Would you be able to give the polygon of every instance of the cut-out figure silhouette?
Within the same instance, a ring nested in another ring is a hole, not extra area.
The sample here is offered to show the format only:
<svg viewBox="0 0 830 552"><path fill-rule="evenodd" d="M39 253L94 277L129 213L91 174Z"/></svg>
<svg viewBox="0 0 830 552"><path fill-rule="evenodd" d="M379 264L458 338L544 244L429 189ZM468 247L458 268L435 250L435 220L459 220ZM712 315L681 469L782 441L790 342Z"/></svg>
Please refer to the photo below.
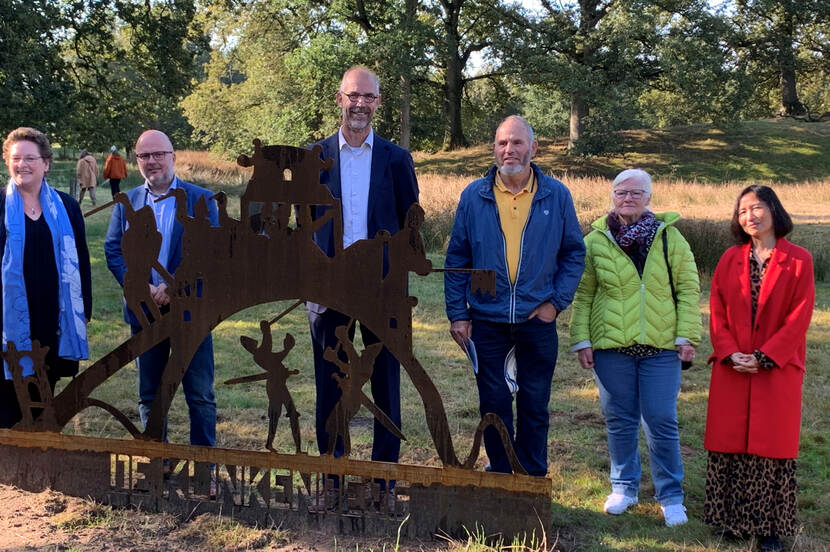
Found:
<svg viewBox="0 0 830 552"><path fill-rule="evenodd" d="M269 322L263 319L260 324L262 340L258 346L255 339L245 336L240 336L240 342L247 351L252 354L254 360L266 373L227 380L225 384L230 384L255 381L266 379L266 391L269 402L268 412L269 420L269 427L265 448L274 451L273 442L280 414L284 406L289 419L296 452L301 452L301 445L298 413L286 384L289 376L299 374L299 370L288 370L283 362L295 344L295 340L292 334L286 334L283 345L283 350L279 352L272 352L272 336Z"/></svg>
<svg viewBox="0 0 830 552"><path fill-rule="evenodd" d="M124 206L127 228L122 235L121 244L122 253L127 269L124 275L124 283L123 288L128 308L134 313L142 328L146 328L151 322L147 315L147 310L155 321L160 319L162 313L153 298L147 283L150 279L150 270L155 269L167 281L172 283L174 278L157 259L162 243L162 236L157 229L155 217L151 208L147 206L135 210L125 193L118 193L115 200Z"/></svg>
<svg viewBox="0 0 830 552"><path fill-rule="evenodd" d="M393 434L400 439L405 440L400 430L381 409L376 406L362 391L362 387L371 378L375 360L383 347L382 343L375 343L365 347L362 354L358 353L349 336L349 326L339 326L334 330L338 341L336 348L328 348L324 353L325 360L336 364L342 373L335 373L330 376L336 381L342 395L326 421L326 430L329 436L329 440L327 453L332 454L339 436L343 439L344 455L350 455L350 435L348 427L351 420L363 405ZM344 352L347 360L342 359Z"/></svg>

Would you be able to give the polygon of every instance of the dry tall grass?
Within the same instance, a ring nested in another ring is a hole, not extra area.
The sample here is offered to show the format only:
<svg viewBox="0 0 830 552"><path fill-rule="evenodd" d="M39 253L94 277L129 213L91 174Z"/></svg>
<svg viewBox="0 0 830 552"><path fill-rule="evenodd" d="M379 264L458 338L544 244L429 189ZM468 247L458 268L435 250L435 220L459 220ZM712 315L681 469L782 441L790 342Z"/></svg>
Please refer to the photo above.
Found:
<svg viewBox="0 0 830 552"><path fill-rule="evenodd" d="M684 180L654 181L651 208L655 211L677 211L684 217L678 226L692 245L699 266L703 272L711 272L724 249L731 244L728 227L735 199L746 182L705 183ZM830 180L791 184L771 183L796 222L795 241L810 249L814 256L817 277L823 280L830 277L830 255L825 252L826 236L830 234ZM422 229L427 248L434 251L443 251L446 246L461 191L478 176L428 173L419 173L420 201L426 213L426 221ZM221 189L232 195L241 195L251 174L251 169L241 167L235 162L209 152L178 151L176 167L177 174L186 180L209 185L213 189ZM610 205L610 180L597 177L564 177L563 182L570 189L581 226L587 233L591 222L606 212Z"/></svg>
<svg viewBox="0 0 830 552"><path fill-rule="evenodd" d="M210 183L212 189L221 189L230 194L240 194L251 175L251 169L239 166L235 160L229 160L217 154L209 152L184 150L176 152L176 172L179 177L187 181L199 183Z"/></svg>
<svg viewBox="0 0 830 552"><path fill-rule="evenodd" d="M651 209L655 211L677 211L683 218L678 226L690 243L702 272L711 272L723 251L731 244L728 228L737 195L747 183L729 182L718 184L701 183L694 181L654 181ZM793 240L810 249L816 262L816 275L823 280L830 276L830 256L826 252L826 240L830 232L830 180L792 184L767 183L775 189L796 224ZM426 219L423 231L427 247L433 250L444 250L450 233L458 199L463 189L477 177L453 176L428 173L419 175L420 201L426 212ZM585 232L589 231L591 222L606 212L610 206L610 180L594 177L567 177L562 180L571 192L580 223Z"/></svg>

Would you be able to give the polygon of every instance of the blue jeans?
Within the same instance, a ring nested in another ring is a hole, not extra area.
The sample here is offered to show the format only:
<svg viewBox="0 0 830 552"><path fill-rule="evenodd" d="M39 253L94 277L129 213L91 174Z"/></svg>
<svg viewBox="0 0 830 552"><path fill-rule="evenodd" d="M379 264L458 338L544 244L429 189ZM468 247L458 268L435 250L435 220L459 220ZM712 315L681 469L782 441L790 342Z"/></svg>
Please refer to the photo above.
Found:
<svg viewBox="0 0 830 552"><path fill-rule="evenodd" d="M212 338L210 334L198 347L181 381L189 411L190 423L190 443L194 445L215 446L216 423L217 415L213 386L214 378L214 364ZM170 339L164 341L137 357L139 394L139 412L142 424L146 428L152 405L170 353ZM141 327L131 326L133 335L140 331ZM165 421L164 441L167 439L166 420Z"/></svg>
<svg viewBox="0 0 830 552"><path fill-rule="evenodd" d="M641 465L638 449L639 427L642 420L650 455L650 464L657 500L662 506L682 503L684 496L682 488L683 468L680 452L676 404L681 382L681 366L676 350L665 350L652 357L633 357L610 350L594 350L595 376L599 389L600 399L607 426L608 444L611 462L610 477L613 492L633 497L637 497L641 476Z"/></svg>
<svg viewBox="0 0 830 552"><path fill-rule="evenodd" d="M530 475L543 476L547 474L547 441L549 425L549 404L552 379L557 358L558 342L555 322L547 323L534 319L519 324L495 323L478 320L472 321L472 336L478 357L479 367L476 379L479 391L481 416L492 412L500 417L506 426L519 460ZM506 473L512 471L498 432L492 426L484 431L484 443L492 471ZM513 346L516 346L517 380L519 388L516 398L516 425L514 433L513 399L504 378L504 363L506 355Z"/></svg>

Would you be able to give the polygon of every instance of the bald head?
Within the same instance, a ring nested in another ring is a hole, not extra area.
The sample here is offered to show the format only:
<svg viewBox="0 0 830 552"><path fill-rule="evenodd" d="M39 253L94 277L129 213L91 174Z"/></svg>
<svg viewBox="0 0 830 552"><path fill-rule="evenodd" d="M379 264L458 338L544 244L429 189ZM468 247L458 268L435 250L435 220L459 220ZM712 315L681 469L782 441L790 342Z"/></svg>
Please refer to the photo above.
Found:
<svg viewBox="0 0 830 552"><path fill-rule="evenodd" d="M140 147L144 144L148 143L155 144L163 144L166 151L173 151L173 146L171 141L167 135L163 132L158 130L151 129L143 132L139 137L136 144L136 151L138 152Z"/></svg>
<svg viewBox="0 0 830 552"><path fill-rule="evenodd" d="M353 66L345 71L341 80L340 90L347 92L347 89L343 86L352 81L365 78L371 81L372 85L374 88L373 92L376 96L380 94L379 85L379 79L376 74L365 66Z"/></svg>
<svg viewBox="0 0 830 552"><path fill-rule="evenodd" d="M163 194L168 190L175 176L174 166L175 162L175 155L172 143L166 134L157 130L148 130L141 134L136 144L135 151L140 172L147 182L154 193Z"/></svg>

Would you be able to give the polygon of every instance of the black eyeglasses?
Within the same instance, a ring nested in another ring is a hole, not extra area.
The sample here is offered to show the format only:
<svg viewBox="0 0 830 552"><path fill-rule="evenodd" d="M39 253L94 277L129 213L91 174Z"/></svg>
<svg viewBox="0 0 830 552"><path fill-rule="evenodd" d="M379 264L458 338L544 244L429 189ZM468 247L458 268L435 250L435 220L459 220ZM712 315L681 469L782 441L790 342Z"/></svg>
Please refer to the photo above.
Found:
<svg viewBox="0 0 830 552"><path fill-rule="evenodd" d="M157 152L143 153L137 153L136 156L137 160L146 161L151 158L155 161L160 161L164 159L167 154L172 154L172 151L155 151Z"/></svg>
<svg viewBox="0 0 830 552"><path fill-rule="evenodd" d="M347 97L351 103L357 103L361 98L368 104L372 104L377 100L379 96L371 93L366 94L362 94L355 92L346 94L341 91L340 93Z"/></svg>
<svg viewBox="0 0 830 552"><path fill-rule="evenodd" d="M10 161L14 164L18 164L23 162L29 165L33 163L37 160L43 158L40 156L11 156Z"/></svg>
<svg viewBox="0 0 830 552"><path fill-rule="evenodd" d="M623 190L619 189L613 191L616 198L620 199L624 199L628 195L630 195L632 199L641 199L646 192L643 190Z"/></svg>

